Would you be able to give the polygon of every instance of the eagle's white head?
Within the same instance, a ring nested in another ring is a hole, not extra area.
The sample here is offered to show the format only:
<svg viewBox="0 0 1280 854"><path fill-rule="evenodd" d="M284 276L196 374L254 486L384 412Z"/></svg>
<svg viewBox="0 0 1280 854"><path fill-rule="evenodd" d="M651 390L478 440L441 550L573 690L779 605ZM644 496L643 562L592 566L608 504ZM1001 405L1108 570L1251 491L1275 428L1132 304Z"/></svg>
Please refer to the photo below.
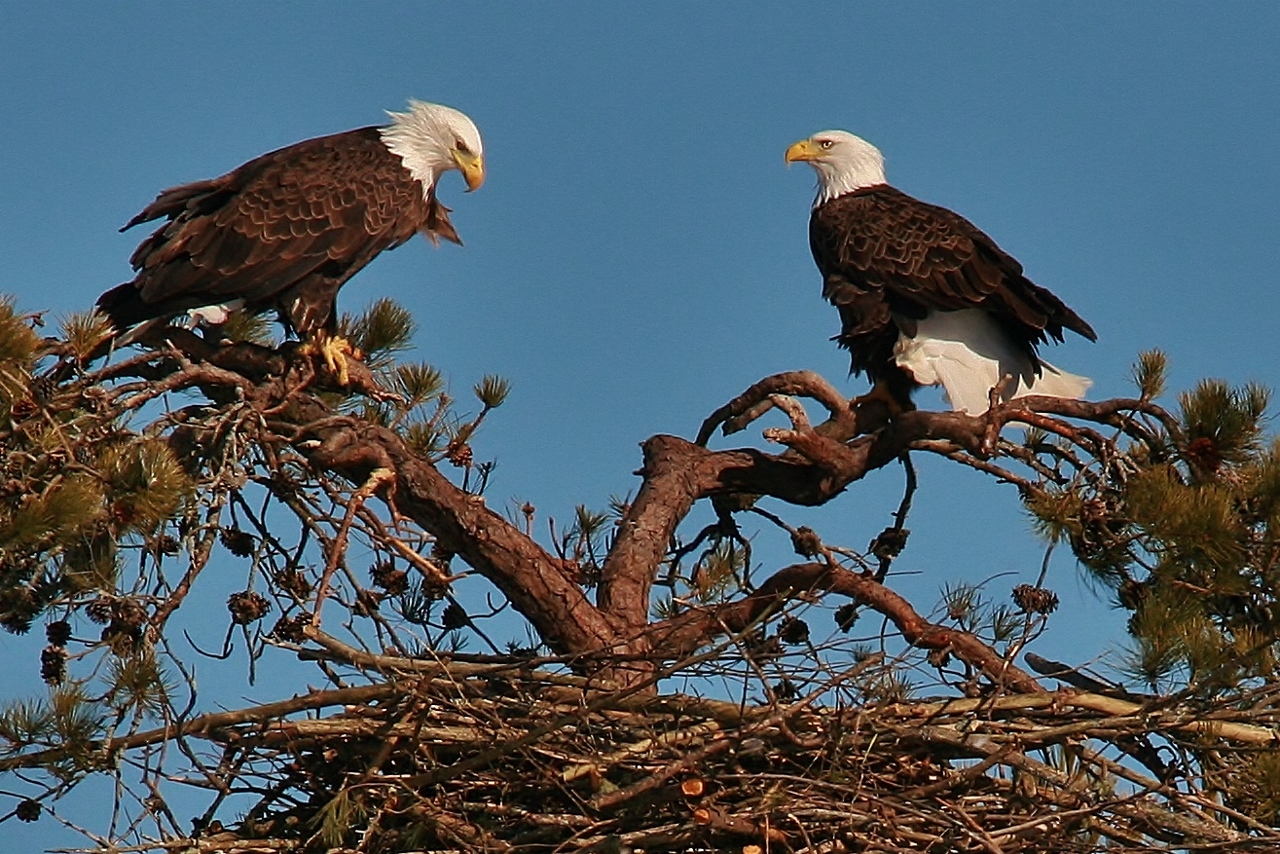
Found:
<svg viewBox="0 0 1280 854"><path fill-rule="evenodd" d="M442 105L410 100L408 110L402 113L388 112L393 124L381 129L382 140L389 150L400 156L405 167L423 186L424 195L431 194L442 173L457 168L462 174L470 191L479 187L485 179L482 139L474 122L461 111Z"/></svg>
<svg viewBox="0 0 1280 854"><path fill-rule="evenodd" d="M817 173L819 185L814 204L816 206L843 194L865 187L886 183L883 155L876 147L854 134L841 130L826 130L791 145L786 151L785 158L788 163L800 161L808 162Z"/></svg>

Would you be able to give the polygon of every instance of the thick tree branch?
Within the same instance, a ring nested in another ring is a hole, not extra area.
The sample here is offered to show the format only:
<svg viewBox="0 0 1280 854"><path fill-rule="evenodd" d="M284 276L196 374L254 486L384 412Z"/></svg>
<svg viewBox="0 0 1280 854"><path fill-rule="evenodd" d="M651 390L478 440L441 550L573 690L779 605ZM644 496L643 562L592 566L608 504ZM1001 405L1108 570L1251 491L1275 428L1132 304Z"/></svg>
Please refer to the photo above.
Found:
<svg viewBox="0 0 1280 854"><path fill-rule="evenodd" d="M327 707L369 703L397 696L402 690L392 682L374 685L326 691L313 691L290 699L232 711L207 714L165 726L110 739L94 746L104 756L139 747L160 744L182 736L204 736L216 730L252 722L263 723L302 711L312 711ZM69 751L64 748L54 748L0 759L0 771L46 766L67 756Z"/></svg>
<svg viewBox="0 0 1280 854"><path fill-rule="evenodd" d="M354 359L349 366L350 384L342 388L326 371L309 372L286 354L250 343L216 347L186 330L168 329L164 340L175 356L156 353L169 372L163 384L165 390L198 387L213 400L225 399L230 390L238 400L262 413L268 427L297 448L317 469L337 474L358 485L368 483L375 470L386 469L384 495L397 512L413 520L495 585L532 624L541 638L559 654L576 655L602 652L635 653L613 623L587 598L581 586L565 572L561 561L485 505L483 499L456 486L428 461L415 453L396 432L373 423L336 413L310 390L381 391L368 367Z"/></svg>
<svg viewBox="0 0 1280 854"><path fill-rule="evenodd" d="M303 440L299 445L313 465L363 484L376 469L383 468L395 473L394 488L395 509L437 537L442 546L458 555L502 592L557 653L576 654L606 650L627 651L614 627L586 597L581 587L564 572L561 562L487 506L481 497L463 491L408 447L398 435L386 428L353 420L344 425L321 426L314 434L305 428L302 435L321 438L318 448Z"/></svg>
<svg viewBox="0 0 1280 854"><path fill-rule="evenodd" d="M770 436L792 448L787 454L773 455L754 449L712 451L697 443L662 434L643 442L642 486L622 521L602 571L599 596L600 607L634 629L647 624L650 587L672 543L676 529L697 500L719 494L768 495L796 505L820 505L832 499L853 482L891 462L910 449L945 440L978 462L993 454L992 439L1004 425L1042 412L1105 424L1138 434L1144 430L1130 414L1140 411L1164 420L1169 416L1146 400L1120 399L1096 403L1039 396L1020 398L977 417L958 412L906 411L882 430L844 442L839 438L851 424L831 398L825 381L816 384L806 371L764 380L707 420L698 438L706 438L720 420L750 411L759 401L775 405L773 395L785 391L823 400L837 417L813 428L775 431Z"/></svg>
<svg viewBox="0 0 1280 854"><path fill-rule="evenodd" d="M812 372L793 372L764 379L708 418L697 439L705 441L720 422L740 428L769 407L783 406L792 428L771 430L768 437L788 445L789 451L777 455L750 448L718 451L672 436L660 435L643 442L643 483L620 524L602 568L596 605L560 560L414 452L396 432L361 419L337 414L309 390L334 387L335 377L305 368L287 354L250 344L215 347L183 330L168 330L165 341L170 355L156 354L172 371L161 385L165 390L199 386L215 401L232 392L235 400L259 410L270 428L293 444L315 467L363 485L377 469L387 470L385 499L494 584L558 654L579 655L608 651L634 657L648 653L651 589L679 526L699 499L721 495L768 495L796 505L821 505L851 484L915 447L930 447L942 441L978 462L993 454L1001 427L1012 421L1050 421L1056 432L1092 446L1102 437L1048 416L1064 416L1142 433L1132 414L1140 412L1162 420L1163 410L1139 399L1095 403L1038 397L1021 398L976 417L954 412L905 412L877 432L856 437L856 416L834 388ZM911 643L931 649L958 645L954 651L995 678L1026 690L1035 682L1019 671L1011 674L985 647L969 649L965 639L927 624L886 588L851 573L823 568L821 578L788 578L787 570L774 578L840 592L884 610ZM365 364L352 362L350 387L371 394L379 387ZM795 397L817 400L828 412L828 421L812 427ZM764 603L759 594L736 604L748 613Z"/></svg>
<svg viewBox="0 0 1280 854"><path fill-rule="evenodd" d="M822 592L842 595L887 617L911 645L923 649L948 651L986 675L996 684L1019 693L1038 692L1044 690L1033 677L1004 659L993 649L971 634L932 623L919 614L908 601L867 574L821 563L804 563L783 568L768 579L753 593L737 601L705 609L691 610L679 616L653 625L653 646L668 655L687 655L708 639L724 632L739 632L766 614L807 593Z"/></svg>
<svg viewBox="0 0 1280 854"><path fill-rule="evenodd" d="M728 435L741 430L775 406L774 395L798 396L812 398L828 410L829 418L822 431L846 433L845 438L851 438L856 432L856 418L847 399L822 377L811 371L792 371L769 376L754 384L733 400L718 409L703 422L695 442L700 445L706 445L717 427L723 426L724 435Z"/></svg>

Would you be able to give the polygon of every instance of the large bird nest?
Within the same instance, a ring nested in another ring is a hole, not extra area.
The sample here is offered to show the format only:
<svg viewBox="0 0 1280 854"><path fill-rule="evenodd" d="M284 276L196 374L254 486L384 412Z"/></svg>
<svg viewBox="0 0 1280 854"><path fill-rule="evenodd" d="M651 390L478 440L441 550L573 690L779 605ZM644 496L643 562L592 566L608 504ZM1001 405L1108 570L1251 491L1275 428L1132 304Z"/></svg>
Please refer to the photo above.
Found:
<svg viewBox="0 0 1280 854"><path fill-rule="evenodd" d="M459 663L362 656L382 672L372 684L316 693L248 715L228 713L190 721L184 730L212 743L220 769L236 768L236 790L253 792L256 802L238 827L206 826L189 851L716 851L906 852L1280 851L1280 833L1269 823L1222 806L1222 786L1231 786L1236 804L1257 755L1272 756L1276 740L1276 696L1253 697L1250 711L1199 708L1170 699L1145 701L1076 690L918 702L858 704L863 689L890 671L876 655L841 672L806 679L807 690L770 691L768 700L727 701L640 689L604 690L583 677L511 660Z"/></svg>

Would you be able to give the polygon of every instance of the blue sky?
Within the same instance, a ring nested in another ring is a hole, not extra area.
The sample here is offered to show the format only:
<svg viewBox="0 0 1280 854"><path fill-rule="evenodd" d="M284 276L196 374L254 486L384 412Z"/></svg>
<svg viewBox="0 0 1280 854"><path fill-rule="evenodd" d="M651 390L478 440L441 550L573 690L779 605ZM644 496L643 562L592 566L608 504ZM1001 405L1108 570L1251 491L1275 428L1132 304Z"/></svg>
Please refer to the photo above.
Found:
<svg viewBox="0 0 1280 854"><path fill-rule="evenodd" d="M467 245L434 249L421 239L380 258L341 292L347 310L389 294L414 310L421 324L416 354L444 370L460 397L486 372L507 376L515 391L482 432L476 452L499 460L490 503L529 502L564 520L577 502L595 505L634 488L640 441L657 431L692 436L705 414L758 378L781 369L814 368L853 394L864 388L828 337L838 330L807 249L806 223L814 182L808 168L783 168L788 143L830 126L853 130L882 148L895 186L968 216L1096 327L1097 345L1076 338L1048 355L1056 364L1094 377L1099 398L1128 393L1127 372L1139 350L1159 346L1171 355L1175 389L1206 376L1279 385L1275 251L1280 233L1280 6L1272 4L1106 3L1043 4L653 3L642 5L521 3L24 4L2 0L0 17L0 291L58 315L87 308L101 291L131 277L126 260L142 234L115 231L166 186L220 174L257 154L304 138L379 122L411 97L448 103L471 114L484 134L490 180L472 195L451 175L440 190ZM1005 571L1032 580L1042 557L1012 492L924 460L903 589L926 608L945 579L979 580ZM1069 608L1038 650L1079 662L1114 640L1119 620L1079 582L1072 560L1059 554L1049 577ZM785 513L840 543L863 548L896 506L901 476L894 470L868 479L822 510ZM39 664L26 653L8 665L25 684ZM40 846L47 830L0 826ZM766 549L766 572L791 556Z"/></svg>

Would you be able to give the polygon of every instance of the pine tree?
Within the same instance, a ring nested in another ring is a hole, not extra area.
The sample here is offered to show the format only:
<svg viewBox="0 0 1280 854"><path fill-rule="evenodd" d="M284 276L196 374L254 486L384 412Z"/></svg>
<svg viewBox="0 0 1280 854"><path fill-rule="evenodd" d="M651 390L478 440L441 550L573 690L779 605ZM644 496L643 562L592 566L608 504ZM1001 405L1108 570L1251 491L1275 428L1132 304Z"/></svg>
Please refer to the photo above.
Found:
<svg viewBox="0 0 1280 854"><path fill-rule="evenodd" d="M93 776L115 779L114 823L85 829L93 848L220 851L619 850L1003 851L1275 850L1280 843L1280 683L1276 663L1280 444L1265 434L1266 390L1205 381L1164 408L1164 357L1144 353L1135 369L1136 397L1098 402L1023 397L980 416L914 410L870 430L833 385L809 371L768 376L714 412L693 441L661 434L644 442L640 489L556 523L527 501L506 515L488 508L483 425L510 393L502 378L480 378L469 401L453 400L436 368L403 360L414 326L404 309L383 300L341 326L363 354L345 382L293 345L273 342L260 318L235 317L217 342L173 327L144 348L90 361L108 332L95 316L77 317L42 339L39 318L0 302L0 625L12 633L46 632L27 696L0 709L0 765L12 820L62 819L60 797ZM1050 621L1063 619L1057 595L1038 582L1011 589L945 584L939 608L919 607L894 590L890 569L909 543L915 457L930 453L1012 485L1048 545L1068 545L1103 597L1130 612L1126 673L1090 674L1031 650ZM256 705L203 694L179 635L184 613L212 607L215 576L236 581L225 603L226 647L249 650L252 677L292 657L313 665L309 680L259 682L275 699ZM865 546L841 544L787 518L786 508L846 501L870 471L901 464L907 485L892 524ZM715 431L742 431L773 409L791 425L763 431L777 449L709 447ZM798 555L788 566L765 561L743 522L762 525ZM494 631L513 612L527 623L527 636L511 641Z"/></svg>

